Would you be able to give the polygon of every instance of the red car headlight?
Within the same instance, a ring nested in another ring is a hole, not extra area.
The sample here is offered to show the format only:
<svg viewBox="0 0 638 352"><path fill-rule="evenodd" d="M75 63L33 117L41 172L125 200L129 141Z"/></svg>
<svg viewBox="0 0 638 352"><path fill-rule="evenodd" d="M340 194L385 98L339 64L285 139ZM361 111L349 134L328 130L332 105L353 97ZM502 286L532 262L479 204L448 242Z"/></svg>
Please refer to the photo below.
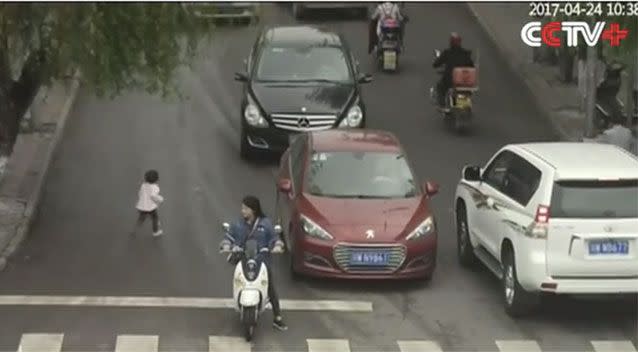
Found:
<svg viewBox="0 0 638 352"><path fill-rule="evenodd" d="M307 217L301 214L300 218L302 227L306 235L319 239L326 240L330 240L335 239L330 234L314 222Z"/></svg>
<svg viewBox="0 0 638 352"><path fill-rule="evenodd" d="M433 216L429 216L429 217L415 228L406 238L409 241L418 239L423 238L435 232L436 228L435 220L434 220Z"/></svg>

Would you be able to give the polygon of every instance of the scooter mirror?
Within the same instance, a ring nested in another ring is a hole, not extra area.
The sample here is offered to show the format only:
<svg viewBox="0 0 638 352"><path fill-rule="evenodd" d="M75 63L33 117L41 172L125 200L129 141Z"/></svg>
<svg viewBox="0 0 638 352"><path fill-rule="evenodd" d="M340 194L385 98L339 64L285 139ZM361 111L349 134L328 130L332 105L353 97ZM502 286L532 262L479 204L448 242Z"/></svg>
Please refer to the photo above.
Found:
<svg viewBox="0 0 638 352"><path fill-rule="evenodd" d="M228 232L230 228L230 224L226 222L225 221L222 225L222 229L226 232Z"/></svg>
<svg viewBox="0 0 638 352"><path fill-rule="evenodd" d="M435 49L434 52L434 54L436 58L440 57L441 53L441 51L437 49Z"/></svg>
<svg viewBox="0 0 638 352"><path fill-rule="evenodd" d="M280 225L276 225L275 224L274 229L277 234L281 234L282 232L282 227Z"/></svg>

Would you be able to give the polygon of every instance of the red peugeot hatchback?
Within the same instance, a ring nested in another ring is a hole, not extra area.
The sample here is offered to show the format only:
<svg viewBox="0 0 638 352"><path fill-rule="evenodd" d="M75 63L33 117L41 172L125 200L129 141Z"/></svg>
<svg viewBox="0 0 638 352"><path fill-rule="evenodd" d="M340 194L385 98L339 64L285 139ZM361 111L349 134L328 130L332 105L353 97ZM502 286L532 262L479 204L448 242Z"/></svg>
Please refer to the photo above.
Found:
<svg viewBox="0 0 638 352"><path fill-rule="evenodd" d="M294 277L301 275L321 277L370 279L386 279L431 278L436 265L437 241L436 221L430 207L430 198L439 191L435 182L418 183L404 151L396 137L389 132L369 130L349 130L335 129L296 135L281 158L277 186L276 219L285 231L283 237L291 257L290 270Z"/></svg>

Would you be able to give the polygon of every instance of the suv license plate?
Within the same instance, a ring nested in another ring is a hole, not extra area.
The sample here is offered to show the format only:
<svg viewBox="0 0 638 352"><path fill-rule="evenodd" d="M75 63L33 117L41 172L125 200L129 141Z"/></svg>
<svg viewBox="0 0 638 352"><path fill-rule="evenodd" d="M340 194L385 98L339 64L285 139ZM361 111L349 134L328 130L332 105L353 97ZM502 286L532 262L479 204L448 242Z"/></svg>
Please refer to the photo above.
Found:
<svg viewBox="0 0 638 352"><path fill-rule="evenodd" d="M626 240L599 240L595 241L590 241L588 245L589 247L589 255L627 255L629 251L629 242Z"/></svg>

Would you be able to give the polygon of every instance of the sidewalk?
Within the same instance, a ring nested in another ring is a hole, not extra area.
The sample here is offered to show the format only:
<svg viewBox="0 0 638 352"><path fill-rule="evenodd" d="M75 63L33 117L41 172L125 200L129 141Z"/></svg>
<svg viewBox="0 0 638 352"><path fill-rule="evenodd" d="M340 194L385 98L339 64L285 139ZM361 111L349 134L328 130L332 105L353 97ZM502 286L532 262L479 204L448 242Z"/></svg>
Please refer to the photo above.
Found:
<svg viewBox="0 0 638 352"><path fill-rule="evenodd" d="M510 64L512 70L520 77L530 90L542 112L563 139L573 141L580 141L585 129L585 119L579 110L579 96L577 83L565 84L559 80L559 67L534 63L532 59L532 49L524 44L520 38L520 31L524 23L531 20L528 15L529 3L468 3L468 7L493 41L496 47Z"/></svg>
<svg viewBox="0 0 638 352"><path fill-rule="evenodd" d="M79 73L66 81L54 83L50 88L40 90L31 107L33 115L25 120L33 123L24 124L25 129L18 136L14 150L0 176L0 271L6 266L7 260L27 234L37 211L45 180L56 149L58 145L65 127L67 118L73 106L79 87Z"/></svg>

